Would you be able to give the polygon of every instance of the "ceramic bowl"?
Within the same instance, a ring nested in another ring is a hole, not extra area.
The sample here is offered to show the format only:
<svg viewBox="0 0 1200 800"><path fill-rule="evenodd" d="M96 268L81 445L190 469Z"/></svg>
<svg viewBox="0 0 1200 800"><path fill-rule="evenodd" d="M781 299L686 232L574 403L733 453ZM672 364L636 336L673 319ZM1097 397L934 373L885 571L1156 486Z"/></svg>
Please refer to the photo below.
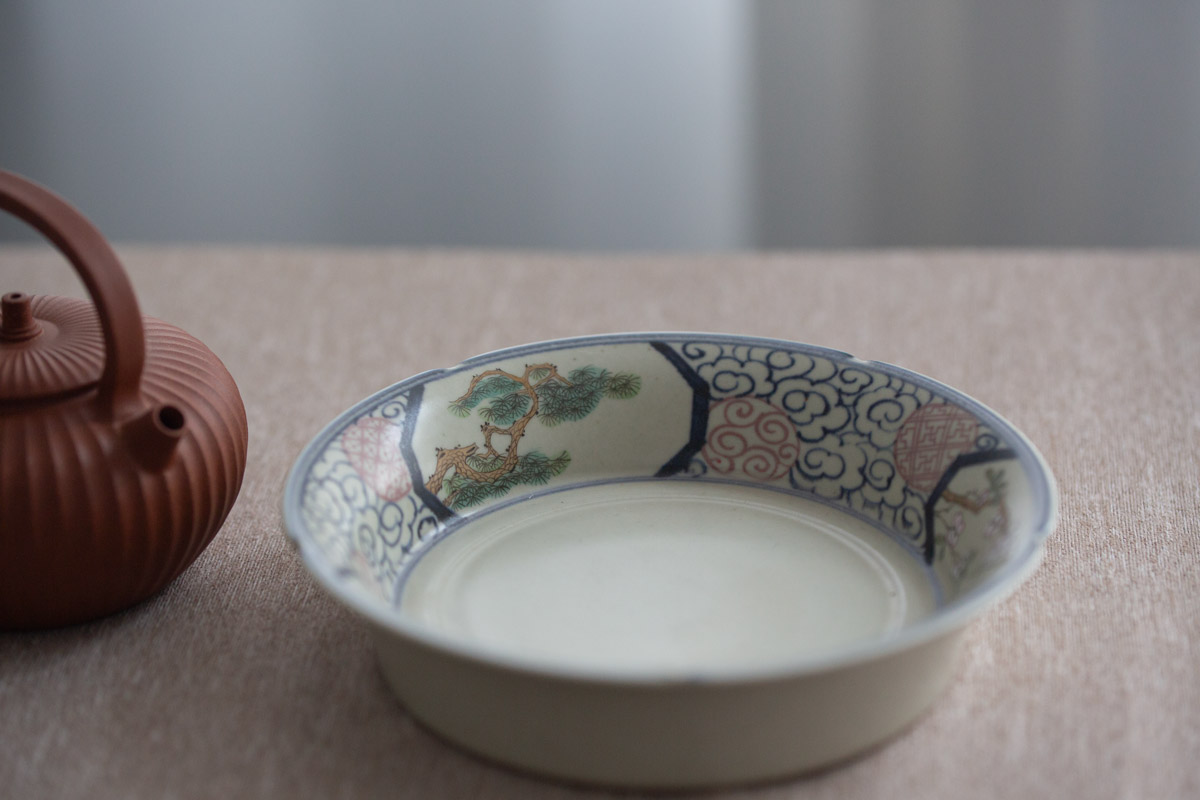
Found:
<svg viewBox="0 0 1200 800"><path fill-rule="evenodd" d="M793 342L704 334L626 334L546 342L479 356L452 368L424 373L383 390L336 418L304 451L289 477L284 504L286 528L317 581L370 624L386 680L413 715L444 738L501 763L571 781L635 787L713 786L782 777L844 759L905 729L948 685L964 626L1031 574L1056 519L1054 479L1032 444L996 413L953 389L899 368Z"/></svg>

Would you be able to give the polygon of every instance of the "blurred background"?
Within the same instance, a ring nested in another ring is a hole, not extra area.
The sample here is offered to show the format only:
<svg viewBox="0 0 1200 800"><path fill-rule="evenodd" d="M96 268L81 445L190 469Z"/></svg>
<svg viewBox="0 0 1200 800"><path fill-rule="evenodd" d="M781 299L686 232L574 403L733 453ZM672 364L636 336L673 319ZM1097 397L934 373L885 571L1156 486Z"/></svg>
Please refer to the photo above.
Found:
<svg viewBox="0 0 1200 800"><path fill-rule="evenodd" d="M66 195L116 241L714 251L794 247L997 246L1200 246L1200 3L1183 0L1145 3L1068 0L1045 2L814 0L810 2L512 0L387 2L108 0L0 0L0 164ZM21 226L5 218L0 240L33 238Z"/></svg>

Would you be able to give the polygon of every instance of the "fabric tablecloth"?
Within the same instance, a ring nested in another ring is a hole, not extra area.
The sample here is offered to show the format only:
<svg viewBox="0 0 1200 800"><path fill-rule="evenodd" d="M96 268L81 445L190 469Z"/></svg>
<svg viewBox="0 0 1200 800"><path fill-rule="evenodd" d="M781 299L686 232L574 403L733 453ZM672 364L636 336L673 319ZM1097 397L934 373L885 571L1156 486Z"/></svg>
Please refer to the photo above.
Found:
<svg viewBox="0 0 1200 800"><path fill-rule="evenodd" d="M608 794L520 775L463 754L420 728L388 693L363 624L315 585L286 541L279 513L284 480L299 451L328 421L356 401L407 376L493 349L550 338L630 330L718 331L798 340L892 363L929 375L973 396L1013 421L1043 451L1060 484L1061 517L1042 566L1020 590L970 627L955 682L930 713L893 742L837 768L789 781L717 794L747 798L938 797L1200 797L1200 252L884 251L717 255L592 255L467 251L158 248L118 247L146 313L185 328L219 354L241 387L250 425L249 459L241 494L223 529L188 571L160 595L129 611L94 623L34 634L0 634L0 798L369 797L587 798ZM0 247L0 289L85 296L66 263L46 246Z"/></svg>

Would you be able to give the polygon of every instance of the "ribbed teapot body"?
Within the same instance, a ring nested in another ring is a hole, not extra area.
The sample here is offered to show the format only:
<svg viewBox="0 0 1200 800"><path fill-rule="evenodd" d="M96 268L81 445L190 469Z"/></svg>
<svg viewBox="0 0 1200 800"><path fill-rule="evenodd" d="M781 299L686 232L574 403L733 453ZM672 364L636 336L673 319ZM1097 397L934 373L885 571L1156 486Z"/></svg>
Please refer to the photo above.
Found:
<svg viewBox="0 0 1200 800"><path fill-rule="evenodd" d="M186 568L210 542L233 507L246 465L247 425L244 407L234 380L219 359L199 341L175 326L145 317L146 357L140 391L148 409L167 408L173 416L164 423L181 429L170 453L157 460L145 457L127 419L106 419L95 400L96 388L55 400L20 404L0 404L0 628L47 628L93 619L130 606L160 591Z"/></svg>

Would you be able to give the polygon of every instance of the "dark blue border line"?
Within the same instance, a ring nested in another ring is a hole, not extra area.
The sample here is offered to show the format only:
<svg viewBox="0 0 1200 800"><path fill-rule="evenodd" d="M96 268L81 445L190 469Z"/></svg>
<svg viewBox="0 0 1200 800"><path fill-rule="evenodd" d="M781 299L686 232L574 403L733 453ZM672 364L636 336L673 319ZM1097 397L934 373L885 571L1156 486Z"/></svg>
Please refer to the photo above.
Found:
<svg viewBox="0 0 1200 800"><path fill-rule="evenodd" d="M923 552L926 563L932 565L935 555L934 526L934 507L958 472L967 467L989 462L1005 460L1019 460L1013 450L1005 449L970 453L958 456L944 473L927 500L924 506L926 535L924 543Z"/></svg>
<svg viewBox="0 0 1200 800"><path fill-rule="evenodd" d="M666 358L676 369L693 390L691 429L688 443L656 472L654 476L660 478L675 475L687 469L691 461L704 446L707 436L709 410L711 403L711 389L708 383L675 351L667 343L660 341L650 341L650 346Z"/></svg>
<svg viewBox="0 0 1200 800"><path fill-rule="evenodd" d="M442 503L440 499L426 488L418 461L412 446L412 440L416 427L416 416L421 408L425 385L422 383L413 387L407 395L406 416L401 442L401 451L413 479L413 490L440 522L444 522L454 517L454 512Z"/></svg>

